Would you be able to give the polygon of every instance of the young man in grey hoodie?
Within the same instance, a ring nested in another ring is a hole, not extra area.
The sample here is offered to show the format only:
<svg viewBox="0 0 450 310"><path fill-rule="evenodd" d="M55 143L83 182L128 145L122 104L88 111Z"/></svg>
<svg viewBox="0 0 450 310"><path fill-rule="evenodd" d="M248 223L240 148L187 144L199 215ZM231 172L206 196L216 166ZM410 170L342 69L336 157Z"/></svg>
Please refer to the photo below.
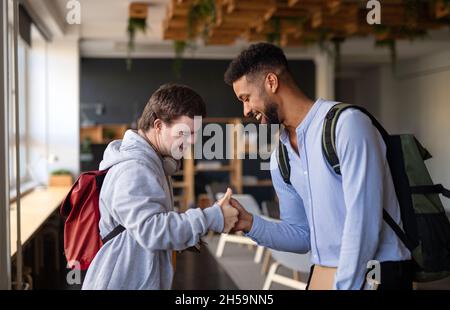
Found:
<svg viewBox="0 0 450 310"><path fill-rule="evenodd" d="M197 244L202 236L210 230L218 232L229 232L237 221L237 211L228 204L231 194L231 190L218 202L206 209L191 209L184 213L173 212L173 195L169 175L174 172L174 153L182 154L194 141L194 116L198 115L205 116L205 105L201 97L189 87L178 85L163 85L152 95L143 112L138 125L139 131L128 130L122 140L117 140L110 143L105 151L103 160L100 164L100 170L109 168L100 193L100 233L103 238L120 224L126 229L113 239L105 243L94 259L87 272L82 289L171 289L173 275L172 250L183 250Z"/></svg>

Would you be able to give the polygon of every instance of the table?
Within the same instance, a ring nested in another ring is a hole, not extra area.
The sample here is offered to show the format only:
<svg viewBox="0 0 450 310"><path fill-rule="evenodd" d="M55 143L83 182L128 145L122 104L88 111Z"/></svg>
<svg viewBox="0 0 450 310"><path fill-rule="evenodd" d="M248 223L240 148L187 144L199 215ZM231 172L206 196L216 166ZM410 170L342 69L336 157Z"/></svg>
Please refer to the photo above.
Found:
<svg viewBox="0 0 450 310"><path fill-rule="evenodd" d="M68 193L71 187L61 186L55 186L42 189L37 189L22 197L21 202L21 234L22 244L24 244L31 239L34 234L36 233L54 211L59 208L62 201ZM15 255L17 251L17 212L16 203L12 203L10 207L10 224L11 256Z"/></svg>

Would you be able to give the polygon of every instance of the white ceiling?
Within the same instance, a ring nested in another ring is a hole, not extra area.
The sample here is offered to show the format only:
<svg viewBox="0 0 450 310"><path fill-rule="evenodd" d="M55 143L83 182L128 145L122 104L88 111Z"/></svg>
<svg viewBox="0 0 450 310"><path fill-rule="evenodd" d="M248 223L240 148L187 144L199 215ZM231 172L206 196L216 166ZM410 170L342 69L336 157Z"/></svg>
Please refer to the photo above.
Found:
<svg viewBox="0 0 450 310"><path fill-rule="evenodd" d="M86 57L122 57L126 55L128 7L133 0L78 0L81 4L81 25L77 28L80 38L80 46L82 55ZM166 7L170 0L138 0L149 3L148 22L148 28L145 34L138 33L136 40L136 51L133 57L173 57L172 42L162 40L162 21L165 15ZM450 50L450 28L445 28L431 33L429 38L425 40L419 40L414 42L402 41L398 43L398 54L400 59L408 59L444 50ZM374 41L372 37L347 40L342 47L343 61L347 63L376 63L389 61L389 53L386 49L374 48ZM241 41L232 46L208 47L201 46L194 51L187 53L186 57L231 58L248 43ZM302 58L309 57L315 52L317 48L295 48L287 50L287 54L294 58ZM53 4L64 18L67 12L66 5L69 0L46 0Z"/></svg>
<svg viewBox="0 0 450 310"><path fill-rule="evenodd" d="M111 40L126 41L127 37L128 13L129 4L137 1L129 0L78 0L81 5L81 16L80 35L83 40ZM147 30L145 34L138 34L137 38L137 42L156 42L161 41L162 35L162 22L169 0L137 0L140 2L144 2L149 4L147 24ZM61 12L67 12L66 4L69 0L53 0L56 4Z"/></svg>

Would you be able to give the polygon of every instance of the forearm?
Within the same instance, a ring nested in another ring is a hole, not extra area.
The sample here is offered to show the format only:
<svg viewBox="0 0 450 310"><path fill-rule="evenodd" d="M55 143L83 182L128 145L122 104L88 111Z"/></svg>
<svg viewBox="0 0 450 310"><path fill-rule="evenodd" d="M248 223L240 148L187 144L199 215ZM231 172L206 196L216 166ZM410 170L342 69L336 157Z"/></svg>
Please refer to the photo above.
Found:
<svg viewBox="0 0 450 310"><path fill-rule="evenodd" d="M310 242L309 229L308 227L291 224L284 221L278 222L267 221L260 217L253 215L253 223L250 230L246 235L251 238L260 245L277 250L298 253L307 253L310 249Z"/></svg>
<svg viewBox="0 0 450 310"><path fill-rule="evenodd" d="M156 214L141 222L129 223L125 226L130 232L138 243L143 247L149 250L182 250L198 243L199 239L210 229L216 231L221 231L223 228L223 217L219 206L214 206L203 211L199 209L191 209L184 213L171 212L167 212Z"/></svg>

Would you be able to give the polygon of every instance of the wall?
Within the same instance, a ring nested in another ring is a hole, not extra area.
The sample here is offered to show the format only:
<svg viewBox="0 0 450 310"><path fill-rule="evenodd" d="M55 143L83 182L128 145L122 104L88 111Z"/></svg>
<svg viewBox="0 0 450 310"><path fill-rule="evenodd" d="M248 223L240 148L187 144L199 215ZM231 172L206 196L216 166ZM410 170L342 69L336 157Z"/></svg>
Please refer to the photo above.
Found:
<svg viewBox="0 0 450 310"><path fill-rule="evenodd" d="M380 71L378 66L365 66L361 68L343 70L336 79L336 100L342 102L356 104L364 107L377 117L380 117L379 105L380 99Z"/></svg>
<svg viewBox="0 0 450 310"><path fill-rule="evenodd" d="M137 59L133 60L131 71L126 71L125 59L110 59L82 58L81 63L81 104L86 105L97 103L102 103L106 106L104 115L97 116L94 109L83 110L89 119L101 123L130 123L137 119L152 93L162 84L172 82L187 84L199 92L207 104L207 111L209 117L238 117L242 115L242 109L231 88L223 82L223 76L230 60L194 59L185 59L182 63L181 78L177 78L173 70L173 59ZM289 63L298 82L308 95L314 98L316 90L315 65L312 60L296 60Z"/></svg>
<svg viewBox="0 0 450 310"><path fill-rule="evenodd" d="M385 127L392 132L403 133L414 133L434 157L426 162L435 183L441 183L450 188L450 52L446 51L406 62L400 63L394 76L389 66L380 67L380 115ZM442 200L450 213L450 204L449 199Z"/></svg>
<svg viewBox="0 0 450 310"><path fill-rule="evenodd" d="M49 165L50 172L57 169L67 169L77 176L79 172L79 63L80 57L77 37L66 37L62 39L55 39L52 43L48 45L48 126L48 153L57 156L57 162Z"/></svg>

